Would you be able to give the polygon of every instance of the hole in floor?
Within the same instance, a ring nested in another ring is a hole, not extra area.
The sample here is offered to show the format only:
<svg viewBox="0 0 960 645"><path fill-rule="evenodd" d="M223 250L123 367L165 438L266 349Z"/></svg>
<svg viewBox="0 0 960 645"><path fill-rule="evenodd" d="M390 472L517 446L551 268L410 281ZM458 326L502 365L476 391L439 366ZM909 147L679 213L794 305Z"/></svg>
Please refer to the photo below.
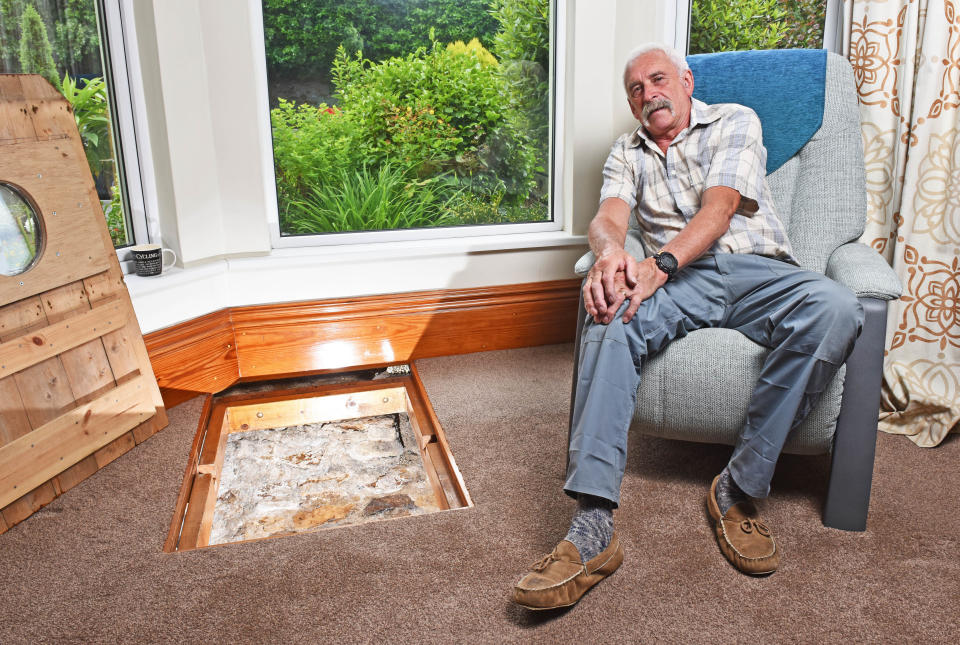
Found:
<svg viewBox="0 0 960 645"><path fill-rule="evenodd" d="M472 502L416 370L402 366L392 372L364 372L245 385L206 399L164 551L179 551L222 544L292 535L309 531L472 506Z"/></svg>

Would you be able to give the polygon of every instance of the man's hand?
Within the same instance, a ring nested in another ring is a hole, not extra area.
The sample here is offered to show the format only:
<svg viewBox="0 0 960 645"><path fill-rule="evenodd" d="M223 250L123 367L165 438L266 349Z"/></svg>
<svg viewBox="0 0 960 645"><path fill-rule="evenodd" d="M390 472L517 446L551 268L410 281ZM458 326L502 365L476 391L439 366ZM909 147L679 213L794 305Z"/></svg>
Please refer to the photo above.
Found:
<svg viewBox="0 0 960 645"><path fill-rule="evenodd" d="M627 291L637 283L637 261L627 252L621 248L606 250L598 256L588 275L583 287L583 294L585 309L598 323L610 323L623 301Z"/></svg>
<svg viewBox="0 0 960 645"><path fill-rule="evenodd" d="M630 303L623 317L623 323L629 323L636 313L640 305L651 296L667 281L668 275L658 268L653 258L648 258L636 264L636 279L631 287L625 275L621 281L624 297L629 299ZM603 322L609 322L616 313L616 308L610 312L609 319Z"/></svg>

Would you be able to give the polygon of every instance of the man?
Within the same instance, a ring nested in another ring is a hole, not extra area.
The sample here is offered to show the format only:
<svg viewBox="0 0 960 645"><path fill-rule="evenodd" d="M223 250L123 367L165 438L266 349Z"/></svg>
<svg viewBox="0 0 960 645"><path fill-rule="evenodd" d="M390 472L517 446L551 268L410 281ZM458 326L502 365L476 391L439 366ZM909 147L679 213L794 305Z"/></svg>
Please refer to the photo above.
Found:
<svg viewBox="0 0 960 645"><path fill-rule="evenodd" d="M759 517L749 498L766 498L777 459L789 431L801 422L851 350L862 325L863 312L853 293L822 275L798 268L781 222L777 219L765 174L766 155L759 121L751 109L733 104L707 105L692 98L694 78L682 55L667 46L652 44L637 48L627 59L623 78L630 108L641 127L617 140L606 163L600 207L588 230L596 261L584 282L583 295L588 317L582 336L565 492L577 500L577 510L566 538L514 586L515 601L534 610L574 605L585 591L618 568L624 556L613 526L612 510L618 506L629 429L643 360L693 330L706 327L732 328L770 349L750 403L747 419L726 468L714 478L706 500L721 552L738 570L752 575L773 573L781 555L770 529ZM649 257L637 263L623 248L628 227L638 228Z"/></svg>

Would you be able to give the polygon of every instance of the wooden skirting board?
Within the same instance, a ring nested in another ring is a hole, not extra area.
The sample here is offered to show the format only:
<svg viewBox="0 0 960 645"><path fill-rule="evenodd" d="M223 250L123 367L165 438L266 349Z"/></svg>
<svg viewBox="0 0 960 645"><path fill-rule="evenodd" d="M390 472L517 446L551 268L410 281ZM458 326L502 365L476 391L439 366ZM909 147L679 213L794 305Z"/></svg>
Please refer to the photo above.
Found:
<svg viewBox="0 0 960 645"><path fill-rule="evenodd" d="M556 281L467 289L427 291L356 298L235 307L219 311L146 335L146 345L167 409L198 394L220 392L236 382L382 366L431 357L560 343L574 340L580 280Z"/></svg>

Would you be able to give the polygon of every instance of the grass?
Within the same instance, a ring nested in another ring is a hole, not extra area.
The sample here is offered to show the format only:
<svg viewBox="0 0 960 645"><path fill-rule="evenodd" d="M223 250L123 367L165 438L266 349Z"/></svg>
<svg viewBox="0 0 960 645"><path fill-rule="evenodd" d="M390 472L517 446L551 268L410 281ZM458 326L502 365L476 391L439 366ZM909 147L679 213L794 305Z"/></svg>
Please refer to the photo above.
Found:
<svg viewBox="0 0 960 645"><path fill-rule="evenodd" d="M432 179L416 180L407 169L387 164L376 169L365 167L353 172L343 171L331 181L312 187L308 195L300 199L289 199L282 208L283 215L282 228L284 234L311 234L315 233L402 229L450 225L458 223L450 207L459 192Z"/></svg>
<svg viewBox="0 0 960 645"><path fill-rule="evenodd" d="M312 186L305 197L281 197L281 230L284 235L294 235L377 230L390 230L445 226L497 224L548 220L546 201L520 204L506 203L502 193L491 195L477 195L455 180L440 176L418 180L411 169L387 163L377 168L365 167L355 171L343 170L322 184Z"/></svg>

